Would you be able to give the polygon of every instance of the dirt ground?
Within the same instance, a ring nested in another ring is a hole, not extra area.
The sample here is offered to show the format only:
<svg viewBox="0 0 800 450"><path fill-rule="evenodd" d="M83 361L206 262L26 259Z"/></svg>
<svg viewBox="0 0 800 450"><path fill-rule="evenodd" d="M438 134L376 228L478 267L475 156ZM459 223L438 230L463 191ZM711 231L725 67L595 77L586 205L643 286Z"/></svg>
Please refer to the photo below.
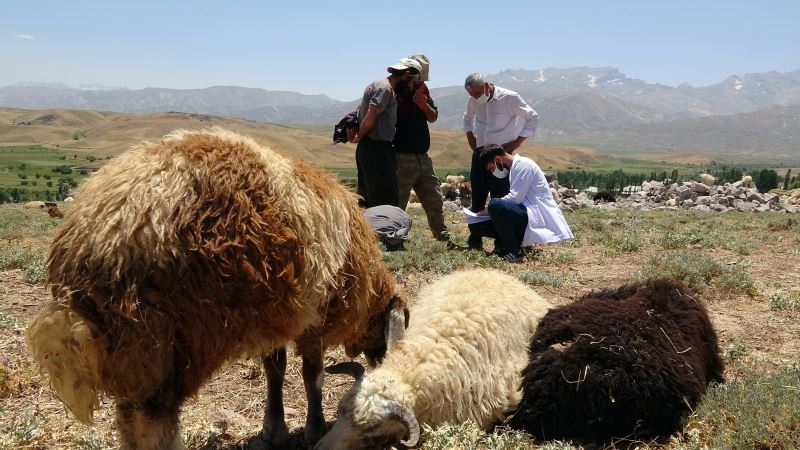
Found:
<svg viewBox="0 0 800 450"><path fill-rule="evenodd" d="M95 415L95 426L86 427L77 423L50 391L47 379L36 372L24 340L24 327L50 298L45 284L29 284L22 269L0 270L0 313L13 319L13 323L0 328L0 369L5 368L0 374L6 392L0 392L0 449L9 448L109 448L117 445L113 422L113 404L106 398ZM752 371L771 371L800 360L800 313L798 309L776 310L770 306L770 298L776 291L795 292L800 288L800 244L796 229L781 230L778 238L767 240L754 239L748 255L742 256L726 250L714 249L712 255L731 264L748 263L747 271L755 281L757 292L754 296L743 294L728 295L710 291L703 295L720 339L720 343L728 364L727 379ZM258 360L242 360L229 365L208 383L196 398L186 403L181 415L182 429L188 447L196 449L257 448L256 442L264 412L266 393L266 382ZM513 272L537 270L562 275L564 283L535 287L541 295L556 304L564 304L594 289L614 287L624 283L661 249L647 245L642 251L609 255L602 245L585 243L579 248L545 247L538 256L504 269ZM285 393L286 420L292 435L292 448L303 448L301 438L306 406L298 359L290 354ZM333 421L337 401L353 382L343 376L328 376L324 388L324 408L327 419ZM410 268L402 271L399 281L416 293L416 287L438 276L434 271L415 271ZM428 239L423 216L417 210L415 214L417 237ZM571 255L570 262L556 265L542 263L567 250ZM342 351L337 349L326 356L326 364L347 360ZM466 231L455 220L450 225L463 240Z"/></svg>

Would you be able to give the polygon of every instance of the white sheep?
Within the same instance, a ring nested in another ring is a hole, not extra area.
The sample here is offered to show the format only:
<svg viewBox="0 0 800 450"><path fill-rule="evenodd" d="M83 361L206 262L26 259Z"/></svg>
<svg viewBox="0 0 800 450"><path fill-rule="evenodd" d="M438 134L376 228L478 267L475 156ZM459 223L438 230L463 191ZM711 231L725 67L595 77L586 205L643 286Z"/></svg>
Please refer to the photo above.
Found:
<svg viewBox="0 0 800 450"><path fill-rule="evenodd" d="M395 343L381 366L366 376L362 365L354 362L344 363L325 369L330 373L349 373L356 378L355 386L340 400L336 424L315 447L319 450L377 448L393 445L403 439L405 445L414 445L419 439L419 424L435 426L472 420L485 430L504 418L506 413L515 409L520 400L521 371L528 358L528 344L539 320L552 306L520 281L506 274L491 270L471 270L454 273L435 282L424 290L412 310L412 319L404 340Z"/></svg>
<svg viewBox="0 0 800 450"><path fill-rule="evenodd" d="M559 202L561 200L561 196L558 191L557 188L551 187L550 186L549 190L553 198L556 202Z"/></svg>
<svg viewBox="0 0 800 450"><path fill-rule="evenodd" d="M701 173L699 176L699 181L707 186L714 186L718 183L715 177L707 173Z"/></svg>
<svg viewBox="0 0 800 450"><path fill-rule="evenodd" d="M743 176L741 182L741 186L747 188L753 188L754 186L752 176L748 175L744 175L746 176Z"/></svg>
<svg viewBox="0 0 800 450"><path fill-rule="evenodd" d="M458 189L465 180L465 177L462 175L447 175L445 178L447 183L448 183L456 189Z"/></svg>
<svg viewBox="0 0 800 450"><path fill-rule="evenodd" d="M45 207L45 202L41 201L30 201L24 205L24 208L29 209L40 209Z"/></svg>

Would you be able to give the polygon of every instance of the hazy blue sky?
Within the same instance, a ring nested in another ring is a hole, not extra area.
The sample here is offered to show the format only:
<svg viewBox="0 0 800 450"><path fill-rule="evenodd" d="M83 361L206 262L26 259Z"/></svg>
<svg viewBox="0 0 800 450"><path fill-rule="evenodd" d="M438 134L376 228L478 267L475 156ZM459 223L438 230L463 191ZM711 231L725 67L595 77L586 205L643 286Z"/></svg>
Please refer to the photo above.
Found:
<svg viewBox="0 0 800 450"><path fill-rule="evenodd" d="M714 84L730 75L775 70L783 72L800 69L800 1L613 1L405 1L389 2L337 1L142 1L0 1L0 86L21 82L60 82L75 86L95 83L136 89L145 87L200 88L216 85L232 85L325 94L344 101L360 97L364 85L385 73L385 67L399 58L421 50L431 58L431 87L460 84L469 72L495 73L501 70L580 66L614 66L630 77L673 86L686 81L695 86Z"/></svg>

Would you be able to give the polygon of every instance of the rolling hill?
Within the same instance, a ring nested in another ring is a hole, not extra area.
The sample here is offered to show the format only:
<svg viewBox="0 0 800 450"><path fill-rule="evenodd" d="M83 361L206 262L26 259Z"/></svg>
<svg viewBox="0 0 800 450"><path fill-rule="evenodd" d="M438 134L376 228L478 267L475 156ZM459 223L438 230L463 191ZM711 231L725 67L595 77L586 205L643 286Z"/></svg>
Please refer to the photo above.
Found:
<svg viewBox="0 0 800 450"><path fill-rule="evenodd" d="M588 132L572 136L567 140L602 149L614 149L614 153L623 153L625 148L638 156L650 155L650 159L666 154L702 154L713 155L712 159L750 163L777 161L785 162L800 161L800 106L774 106L753 112L726 116L716 116L628 126L613 130Z"/></svg>
<svg viewBox="0 0 800 450"><path fill-rule="evenodd" d="M206 115L174 112L140 115L80 110L29 110L0 108L0 146L25 145L35 144L104 157L118 154L142 140L157 139L175 129L199 129L217 126L233 130L252 137L291 157L302 159L324 167L354 167L354 146L350 144L331 145L332 126L290 126L260 123L254 121ZM615 158L588 147L563 144L548 144L532 142L524 144L521 153L534 158L544 167L560 168L585 164L611 162ZM470 153L463 133L451 130L433 129L430 154L437 168L468 168L470 164Z"/></svg>

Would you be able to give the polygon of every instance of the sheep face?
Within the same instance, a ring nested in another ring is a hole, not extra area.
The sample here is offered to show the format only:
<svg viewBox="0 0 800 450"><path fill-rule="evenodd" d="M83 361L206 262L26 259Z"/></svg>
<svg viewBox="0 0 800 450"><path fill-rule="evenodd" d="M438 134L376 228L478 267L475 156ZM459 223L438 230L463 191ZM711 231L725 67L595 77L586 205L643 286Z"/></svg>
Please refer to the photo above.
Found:
<svg viewBox="0 0 800 450"><path fill-rule="evenodd" d="M374 367L382 361L389 347L395 342L403 337L403 333L409 322L409 312L406 306L407 302L401 294L395 294L386 309L380 314L370 318L366 333L357 341L345 344L345 350L348 357L354 358L363 352L370 367Z"/></svg>
<svg viewBox="0 0 800 450"><path fill-rule="evenodd" d="M376 392L376 387L371 386L370 380L365 376L357 381L348 393L340 400L337 412L337 420L334 426L318 443L313 449L318 450L347 450L388 449L400 443L403 439L408 438L410 442L402 442L407 445L415 444L419 436L419 427L410 410Z"/></svg>

